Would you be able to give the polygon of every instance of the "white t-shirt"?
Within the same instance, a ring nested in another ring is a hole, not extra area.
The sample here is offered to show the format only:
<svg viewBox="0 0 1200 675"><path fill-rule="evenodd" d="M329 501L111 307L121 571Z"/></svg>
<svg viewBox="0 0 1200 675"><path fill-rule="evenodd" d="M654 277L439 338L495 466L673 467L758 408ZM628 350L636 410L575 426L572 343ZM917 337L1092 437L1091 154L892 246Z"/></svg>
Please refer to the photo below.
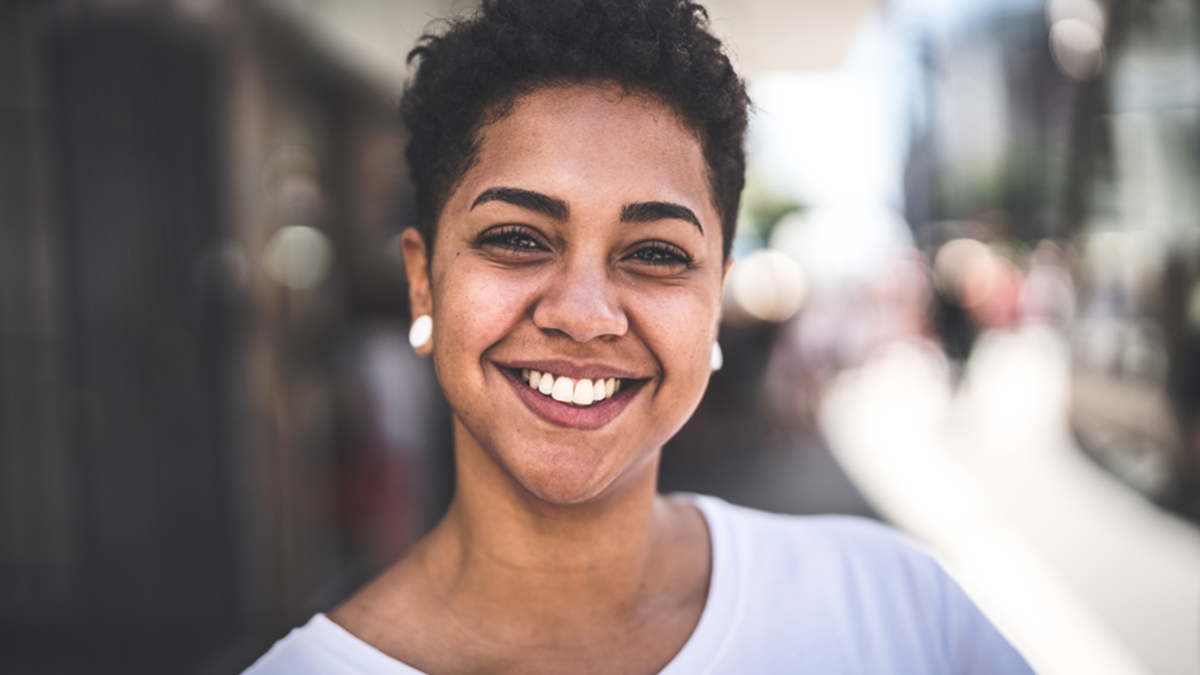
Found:
<svg viewBox="0 0 1200 675"><path fill-rule="evenodd" d="M886 674L1025 675L1033 671L930 556L911 545L888 527L863 519L839 516L781 516L735 506L713 497L695 496L695 502L707 520L713 546L713 569L708 599L695 632L660 675ZM356 638L320 613L303 626L290 632L243 674L248 675L424 675Z"/></svg>

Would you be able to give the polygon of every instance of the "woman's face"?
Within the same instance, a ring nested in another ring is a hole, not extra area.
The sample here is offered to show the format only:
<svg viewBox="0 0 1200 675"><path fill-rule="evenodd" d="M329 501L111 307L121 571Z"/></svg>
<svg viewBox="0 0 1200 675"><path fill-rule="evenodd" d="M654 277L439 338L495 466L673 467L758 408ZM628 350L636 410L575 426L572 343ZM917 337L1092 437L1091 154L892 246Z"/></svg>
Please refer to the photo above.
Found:
<svg viewBox="0 0 1200 675"><path fill-rule="evenodd" d="M433 358L441 385L455 415L459 459L472 452L543 500L563 504L584 502L657 467L657 452L692 414L708 382L711 345L717 333L724 267L720 219L714 205L700 142L667 105L606 84L547 87L519 99L509 115L484 129L478 158L448 200L438 222L432 258L426 270L420 238L410 229L405 239L415 313L434 317ZM620 381L614 394L587 405L588 380L595 399L610 378ZM531 387L525 371L538 371L552 386Z"/></svg>

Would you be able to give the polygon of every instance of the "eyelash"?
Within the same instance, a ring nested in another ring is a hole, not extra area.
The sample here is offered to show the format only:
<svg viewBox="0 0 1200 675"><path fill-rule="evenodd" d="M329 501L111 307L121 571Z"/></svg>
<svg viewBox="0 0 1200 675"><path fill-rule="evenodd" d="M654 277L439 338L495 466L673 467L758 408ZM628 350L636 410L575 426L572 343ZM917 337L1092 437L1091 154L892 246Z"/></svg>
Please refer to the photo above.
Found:
<svg viewBox="0 0 1200 675"><path fill-rule="evenodd" d="M692 262L692 257L678 247L662 242L652 242L634 251L629 257L651 265L668 267L677 265L690 266Z"/></svg>
<svg viewBox="0 0 1200 675"><path fill-rule="evenodd" d="M478 239L478 245L482 247L495 247L509 251L518 252L531 252L545 248L535 235L526 228L514 225L506 225L486 232Z"/></svg>
<svg viewBox="0 0 1200 675"><path fill-rule="evenodd" d="M505 225L485 232L479 237L477 245L481 247L495 247L509 252L528 253L545 250L545 245L541 243L536 235L523 226L515 225ZM678 247L659 240L640 247L629 254L628 258L643 263L658 267L691 266L694 258Z"/></svg>

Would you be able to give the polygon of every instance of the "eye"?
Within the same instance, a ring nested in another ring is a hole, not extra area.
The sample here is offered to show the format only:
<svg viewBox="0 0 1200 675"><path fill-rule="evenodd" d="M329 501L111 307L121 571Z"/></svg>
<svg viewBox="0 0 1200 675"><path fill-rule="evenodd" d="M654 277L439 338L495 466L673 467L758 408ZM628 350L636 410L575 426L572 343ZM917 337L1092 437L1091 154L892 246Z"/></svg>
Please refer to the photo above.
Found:
<svg viewBox="0 0 1200 675"><path fill-rule="evenodd" d="M639 247L630 254L627 258L643 264L647 264L656 267L669 268L686 267L691 265L692 257L680 248L665 242L656 241L647 243Z"/></svg>
<svg viewBox="0 0 1200 675"><path fill-rule="evenodd" d="M476 245L483 248L516 253L541 251L547 249L541 242L538 234L530 228L520 225L502 225L490 229L481 234L477 240Z"/></svg>

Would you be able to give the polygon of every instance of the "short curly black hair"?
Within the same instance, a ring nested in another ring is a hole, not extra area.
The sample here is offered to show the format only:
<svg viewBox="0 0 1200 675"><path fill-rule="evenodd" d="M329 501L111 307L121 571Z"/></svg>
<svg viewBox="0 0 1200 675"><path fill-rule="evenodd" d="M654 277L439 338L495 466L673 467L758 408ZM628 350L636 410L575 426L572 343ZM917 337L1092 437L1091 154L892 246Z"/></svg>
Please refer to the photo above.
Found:
<svg viewBox="0 0 1200 675"><path fill-rule="evenodd" d="M401 117L410 133L406 154L417 197L418 228L431 251L436 223L448 198L477 156L481 128L506 116L516 98L541 86L591 81L612 82L628 90L655 97L674 109L700 138L708 167L713 200L722 220L724 256L728 256L733 237L745 169L744 141L749 103L744 84L708 28L708 15L702 6L685 0L486 0L472 17L450 21L444 33L424 35L407 57L420 63L400 102Z"/></svg>

